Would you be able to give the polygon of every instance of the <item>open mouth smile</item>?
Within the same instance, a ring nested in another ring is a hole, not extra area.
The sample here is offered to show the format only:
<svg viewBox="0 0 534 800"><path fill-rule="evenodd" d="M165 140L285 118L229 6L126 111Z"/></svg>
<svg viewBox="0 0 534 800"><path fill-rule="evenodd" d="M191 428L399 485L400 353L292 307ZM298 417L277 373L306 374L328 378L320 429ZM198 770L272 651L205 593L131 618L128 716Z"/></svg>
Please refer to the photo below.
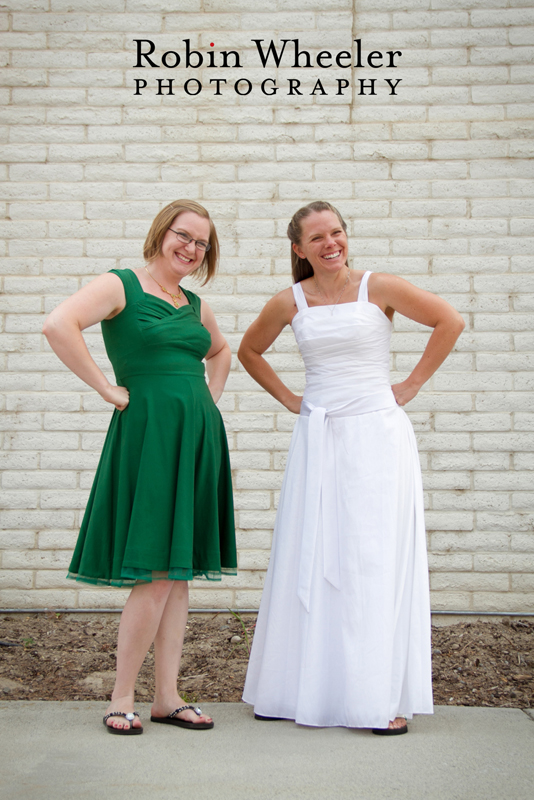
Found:
<svg viewBox="0 0 534 800"><path fill-rule="evenodd" d="M341 254L341 250L322 256L322 258L329 260L331 260L340 256Z"/></svg>
<svg viewBox="0 0 534 800"><path fill-rule="evenodd" d="M186 264L189 264L193 262L193 258L188 258L180 253L175 253L175 256L181 261Z"/></svg>

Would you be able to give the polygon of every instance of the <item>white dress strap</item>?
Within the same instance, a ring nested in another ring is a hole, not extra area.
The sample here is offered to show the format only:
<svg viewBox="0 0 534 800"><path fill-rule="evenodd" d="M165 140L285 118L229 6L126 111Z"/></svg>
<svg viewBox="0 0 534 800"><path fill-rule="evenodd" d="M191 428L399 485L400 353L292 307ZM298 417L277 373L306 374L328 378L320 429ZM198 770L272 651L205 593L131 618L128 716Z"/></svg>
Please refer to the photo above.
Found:
<svg viewBox="0 0 534 800"><path fill-rule="evenodd" d="M372 273L371 271L366 271L362 277L360 284L358 295L358 302L362 301L364 302L368 302L368 286L367 286L369 278Z"/></svg>
<svg viewBox="0 0 534 800"><path fill-rule="evenodd" d="M297 306L298 312L308 307L308 305L300 282L293 284L292 288L294 296L295 302Z"/></svg>

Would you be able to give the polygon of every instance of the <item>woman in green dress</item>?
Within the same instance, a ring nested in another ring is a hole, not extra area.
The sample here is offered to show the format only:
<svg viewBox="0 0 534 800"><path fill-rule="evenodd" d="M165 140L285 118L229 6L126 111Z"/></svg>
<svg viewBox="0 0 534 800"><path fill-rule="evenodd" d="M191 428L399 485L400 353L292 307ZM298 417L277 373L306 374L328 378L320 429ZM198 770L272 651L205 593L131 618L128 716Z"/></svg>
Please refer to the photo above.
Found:
<svg viewBox="0 0 534 800"><path fill-rule="evenodd" d="M115 407L69 571L70 578L98 585L133 587L122 613L118 638L116 683L104 722L111 734L139 734L143 730L134 706L134 683L150 645L154 641L156 687L150 720L195 729L213 728L213 721L182 700L176 686L188 611L188 580L201 576L214 581L237 571L231 481L227 443L221 415L215 405L222 393L230 367L231 353L208 305L195 294L180 287L180 280L194 272L206 282L216 273L219 241L207 210L194 201L179 200L165 207L155 218L144 245L145 268L116 270L100 276L57 307L47 319L43 330L52 348L65 365ZM81 331L99 322L118 385L111 385L90 355Z"/></svg>

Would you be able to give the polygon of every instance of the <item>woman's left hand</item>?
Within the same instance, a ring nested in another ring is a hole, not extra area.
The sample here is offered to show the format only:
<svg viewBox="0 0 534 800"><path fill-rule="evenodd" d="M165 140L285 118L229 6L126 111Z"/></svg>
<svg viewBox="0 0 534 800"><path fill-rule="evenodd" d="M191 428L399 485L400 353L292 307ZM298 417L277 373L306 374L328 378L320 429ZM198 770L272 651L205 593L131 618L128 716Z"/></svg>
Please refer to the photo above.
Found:
<svg viewBox="0 0 534 800"><path fill-rule="evenodd" d="M419 389L412 384L410 384L407 380L391 386L392 391L399 406L404 406L416 396L419 390Z"/></svg>

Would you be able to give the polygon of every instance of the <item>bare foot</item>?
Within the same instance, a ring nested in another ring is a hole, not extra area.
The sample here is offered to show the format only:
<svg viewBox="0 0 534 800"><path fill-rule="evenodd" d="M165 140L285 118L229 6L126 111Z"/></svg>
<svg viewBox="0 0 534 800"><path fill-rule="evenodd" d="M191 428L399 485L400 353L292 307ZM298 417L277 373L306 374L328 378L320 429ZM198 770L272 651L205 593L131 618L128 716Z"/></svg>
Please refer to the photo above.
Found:
<svg viewBox="0 0 534 800"><path fill-rule="evenodd" d="M111 702L106 710L106 715L112 712L133 713L134 707L133 697L129 696L122 697L112 698ZM115 717L111 717L106 721L107 726L120 729L129 729L132 724L134 728L141 728L142 725L138 717L135 717L133 721L131 722L122 716L117 716Z"/></svg>
<svg viewBox="0 0 534 800"><path fill-rule="evenodd" d="M151 716L162 718L167 716L177 709L190 704L185 701L178 695L173 698L155 698L151 710ZM199 716L191 709L187 709L179 713L178 718L188 722L197 723L208 723L213 721L211 717L203 714Z"/></svg>

